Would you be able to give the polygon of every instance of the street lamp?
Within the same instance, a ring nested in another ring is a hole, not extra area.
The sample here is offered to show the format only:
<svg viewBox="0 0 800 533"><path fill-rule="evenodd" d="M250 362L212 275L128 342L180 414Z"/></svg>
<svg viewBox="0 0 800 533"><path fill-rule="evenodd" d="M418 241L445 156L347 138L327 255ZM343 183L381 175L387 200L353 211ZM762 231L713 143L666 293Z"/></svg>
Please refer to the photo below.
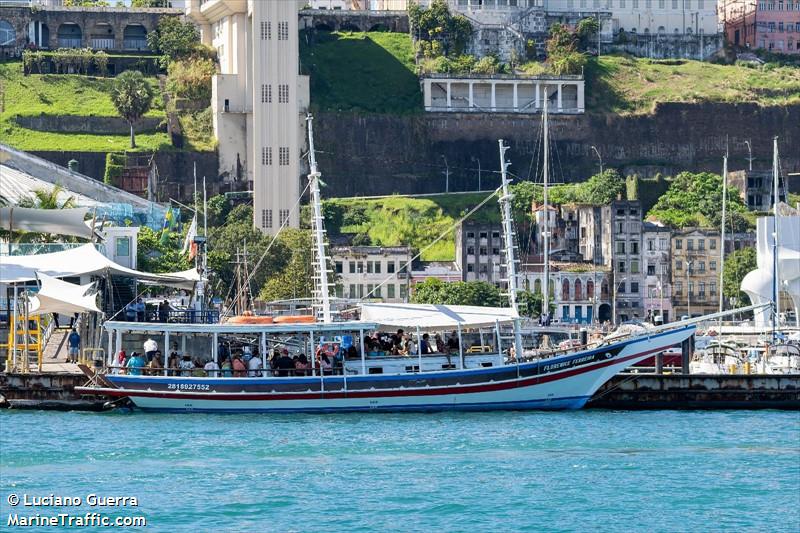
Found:
<svg viewBox="0 0 800 533"><path fill-rule="evenodd" d="M751 145L749 140L745 140L744 142L746 145L748 149L748 154L749 170L752 171L752 163L753 159L752 154L752 150Z"/></svg>
<svg viewBox="0 0 800 533"><path fill-rule="evenodd" d="M471 156L471 161L477 162L478 168L478 191L482 191L481 180L481 175L482 171L481 167L481 163L480 159L475 157L476 156Z"/></svg>
<svg viewBox="0 0 800 533"><path fill-rule="evenodd" d="M445 192L449 194L449 166L446 158L443 154L441 157L444 161L445 166L446 168L444 172L442 173L445 175L446 181Z"/></svg>
<svg viewBox="0 0 800 533"><path fill-rule="evenodd" d="M622 277L619 281L614 283L613 287L612 300L612 320L615 325L617 324L617 295L618 287L627 280L627 277Z"/></svg>
<svg viewBox="0 0 800 533"><path fill-rule="evenodd" d="M592 144L591 149L595 152L598 157L600 166L600 174L604 173L603 172L603 161L600 153L598 149L593 145Z"/></svg>
<svg viewBox="0 0 800 533"><path fill-rule="evenodd" d="M690 280L691 266L693 262L692 260L687 260L685 261L687 268L686 272L687 282L687 312L688 318L691 318L691 299Z"/></svg>

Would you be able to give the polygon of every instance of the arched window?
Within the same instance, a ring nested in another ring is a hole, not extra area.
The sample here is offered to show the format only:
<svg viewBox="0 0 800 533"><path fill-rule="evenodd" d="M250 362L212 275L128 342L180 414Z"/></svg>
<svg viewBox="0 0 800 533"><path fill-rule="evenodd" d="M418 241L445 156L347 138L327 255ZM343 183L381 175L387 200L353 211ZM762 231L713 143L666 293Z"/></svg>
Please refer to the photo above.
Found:
<svg viewBox="0 0 800 533"><path fill-rule="evenodd" d="M15 31L13 27L8 21L4 20L0 20L0 46L10 46L14 44L16 40L16 36Z"/></svg>
<svg viewBox="0 0 800 533"><path fill-rule="evenodd" d="M582 283L580 279L577 279L574 284L574 299L577 300L583 300L584 298L582 292Z"/></svg>
<svg viewBox="0 0 800 533"><path fill-rule="evenodd" d="M592 280L588 280L587 283L587 290L586 288L587 294L587 298L590 299L594 298L594 281Z"/></svg>
<svg viewBox="0 0 800 533"><path fill-rule="evenodd" d="M661 35L665 34L665 30L666 31L664 26L659 26L658 29L658 33Z"/></svg>
<svg viewBox="0 0 800 533"><path fill-rule="evenodd" d="M125 49L134 50L144 50L148 49L146 38L147 34L145 27L139 24L128 24L123 31L123 45Z"/></svg>
<svg viewBox="0 0 800 533"><path fill-rule="evenodd" d="M82 45L82 31L80 26L75 23L64 23L59 26L57 34L58 40L58 46L62 48L80 48Z"/></svg>
<svg viewBox="0 0 800 533"><path fill-rule="evenodd" d="M561 300L564 301L568 301L570 298L570 284L568 279L564 279L562 282L562 291Z"/></svg>
<svg viewBox="0 0 800 533"><path fill-rule="evenodd" d="M609 294L609 290L607 281L603 280L601 284L601 297L604 298L608 298Z"/></svg>
<svg viewBox="0 0 800 533"><path fill-rule="evenodd" d="M534 282L534 291L532 291L536 294L540 294L543 292L542 291L541 287L542 283L540 279L536 279Z"/></svg>

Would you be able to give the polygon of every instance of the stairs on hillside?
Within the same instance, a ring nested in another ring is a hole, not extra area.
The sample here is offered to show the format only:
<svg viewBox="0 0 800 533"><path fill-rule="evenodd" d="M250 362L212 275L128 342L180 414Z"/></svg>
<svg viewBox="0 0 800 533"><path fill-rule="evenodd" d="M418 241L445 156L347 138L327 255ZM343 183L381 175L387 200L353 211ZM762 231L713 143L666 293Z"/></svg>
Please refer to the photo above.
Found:
<svg viewBox="0 0 800 533"><path fill-rule="evenodd" d="M63 328L65 329L54 329L51 334L43 352L43 362L49 363L52 362L66 362L68 355L68 345L67 338L71 330Z"/></svg>

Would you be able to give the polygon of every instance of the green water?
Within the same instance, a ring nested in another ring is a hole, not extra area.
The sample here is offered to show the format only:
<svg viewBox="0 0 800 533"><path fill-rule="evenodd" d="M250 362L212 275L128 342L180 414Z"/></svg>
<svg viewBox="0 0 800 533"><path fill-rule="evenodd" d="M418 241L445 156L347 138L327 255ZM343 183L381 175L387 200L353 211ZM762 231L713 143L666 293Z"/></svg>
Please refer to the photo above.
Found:
<svg viewBox="0 0 800 533"><path fill-rule="evenodd" d="M92 413L0 412L0 530L24 529L7 526L10 512L19 516L98 513L108 516L144 516L147 528L115 528L122 531L614 531L800 531L800 413L766 411L734 412L620 412L587 410L558 413L531 412L385 415L183 415ZM90 494L137 497L138 507L91 507L84 501L80 507L10 507L8 496L56 495L85 497Z"/></svg>

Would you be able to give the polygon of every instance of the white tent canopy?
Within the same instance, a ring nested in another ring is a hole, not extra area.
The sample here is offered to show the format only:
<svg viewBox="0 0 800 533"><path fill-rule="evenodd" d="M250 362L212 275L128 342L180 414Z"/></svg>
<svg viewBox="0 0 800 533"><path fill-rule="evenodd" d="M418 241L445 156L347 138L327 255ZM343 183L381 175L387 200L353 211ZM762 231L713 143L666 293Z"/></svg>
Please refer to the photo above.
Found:
<svg viewBox="0 0 800 533"><path fill-rule="evenodd" d="M39 292L30 298L29 312L32 316L51 313L61 313L68 314L79 313L87 311L101 313L96 304L96 293L90 292L95 283L90 283L86 285L78 285L66 282L50 276L40 273L39 278L41 285Z"/></svg>
<svg viewBox="0 0 800 533"><path fill-rule="evenodd" d="M127 268L108 259L90 243L79 247L54 253L25 256L0 256L0 283L16 283L34 280L41 273L58 278L109 273L115 275L135 278L139 280L165 285L191 289L198 277L196 272L190 271L166 274L151 274Z"/></svg>
<svg viewBox="0 0 800 533"><path fill-rule="evenodd" d="M373 322L385 327L397 327L413 329L418 327L423 330L488 327L493 326L497 323L509 323L520 317L512 308L483 307L475 306L420 304L361 304L361 320L368 322Z"/></svg>
<svg viewBox="0 0 800 533"><path fill-rule="evenodd" d="M0 211L0 228L7 230L54 234L81 237L88 240L94 235L91 229L84 221L89 209L85 207L68 209L55 209L51 210L34 208L12 207L2 207Z"/></svg>

